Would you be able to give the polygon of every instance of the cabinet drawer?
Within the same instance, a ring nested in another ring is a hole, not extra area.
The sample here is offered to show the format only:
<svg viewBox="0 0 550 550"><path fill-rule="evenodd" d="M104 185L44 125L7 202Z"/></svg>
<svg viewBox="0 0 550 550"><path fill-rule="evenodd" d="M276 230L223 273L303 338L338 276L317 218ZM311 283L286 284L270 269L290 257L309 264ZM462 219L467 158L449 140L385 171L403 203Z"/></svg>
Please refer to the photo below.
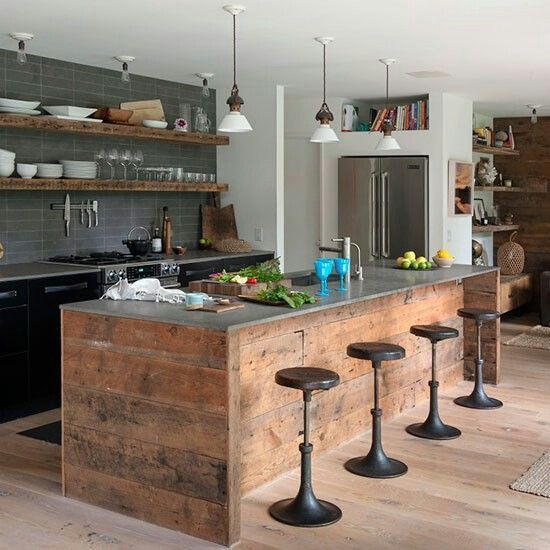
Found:
<svg viewBox="0 0 550 550"><path fill-rule="evenodd" d="M0 309L27 304L27 281L14 281L12 282L4 282L0 283Z"/></svg>
<svg viewBox="0 0 550 550"><path fill-rule="evenodd" d="M19 306L0 309L0 355L17 353L27 351L28 347L28 310L26 305Z"/></svg>

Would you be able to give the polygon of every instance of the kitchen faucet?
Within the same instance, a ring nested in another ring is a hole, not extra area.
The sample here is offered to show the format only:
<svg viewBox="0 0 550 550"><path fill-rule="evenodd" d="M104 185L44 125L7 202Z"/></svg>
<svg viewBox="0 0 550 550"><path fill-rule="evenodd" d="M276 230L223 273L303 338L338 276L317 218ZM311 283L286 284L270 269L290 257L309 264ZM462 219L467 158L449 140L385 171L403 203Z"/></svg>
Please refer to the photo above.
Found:
<svg viewBox="0 0 550 550"><path fill-rule="evenodd" d="M340 238L331 238L332 242L341 243L341 247L331 247L319 246L319 250L322 252L331 252L340 254L342 258L350 259L351 264L351 248L352 246L356 248L358 257L358 264L354 268L354 276L360 281L364 280L363 273L363 269L361 263L361 251L359 245L351 241L351 237L344 237ZM349 283L351 279L351 265L346 276L346 283Z"/></svg>

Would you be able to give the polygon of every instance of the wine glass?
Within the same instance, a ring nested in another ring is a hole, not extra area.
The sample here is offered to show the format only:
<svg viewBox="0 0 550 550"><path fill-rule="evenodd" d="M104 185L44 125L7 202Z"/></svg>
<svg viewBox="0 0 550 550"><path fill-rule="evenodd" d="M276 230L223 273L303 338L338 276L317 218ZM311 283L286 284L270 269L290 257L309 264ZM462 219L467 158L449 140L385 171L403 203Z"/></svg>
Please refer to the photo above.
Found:
<svg viewBox="0 0 550 550"><path fill-rule="evenodd" d="M337 291L346 291L344 283L344 278L349 271L350 263L350 258L334 258L334 264L337 275L340 277L340 285Z"/></svg>
<svg viewBox="0 0 550 550"><path fill-rule="evenodd" d="M314 263L315 271L316 275L319 279L321 283L320 290L316 294L316 295L325 297L329 295L327 280L333 268L333 260L326 258L318 258Z"/></svg>
<svg viewBox="0 0 550 550"><path fill-rule="evenodd" d="M143 151L139 150L133 153L131 162L129 163L134 167L136 174L136 180L138 179L138 175L140 166L142 165L144 161L144 157L142 152Z"/></svg>
<svg viewBox="0 0 550 550"><path fill-rule="evenodd" d="M111 172L110 179L115 179L116 165L119 160L119 153L117 149L110 149L107 153L105 160L108 165L110 166Z"/></svg>
<svg viewBox="0 0 550 550"><path fill-rule="evenodd" d="M101 169L101 165L102 161L105 161L106 156L105 149L101 149L101 150L95 153L94 155L94 159L96 163L98 170L98 178L101 179L102 175Z"/></svg>
<svg viewBox="0 0 550 550"><path fill-rule="evenodd" d="M120 154L120 159L119 161L123 168L123 177L125 181L127 178L127 168L130 163L131 163L133 156L132 157L132 152L128 149L124 149Z"/></svg>

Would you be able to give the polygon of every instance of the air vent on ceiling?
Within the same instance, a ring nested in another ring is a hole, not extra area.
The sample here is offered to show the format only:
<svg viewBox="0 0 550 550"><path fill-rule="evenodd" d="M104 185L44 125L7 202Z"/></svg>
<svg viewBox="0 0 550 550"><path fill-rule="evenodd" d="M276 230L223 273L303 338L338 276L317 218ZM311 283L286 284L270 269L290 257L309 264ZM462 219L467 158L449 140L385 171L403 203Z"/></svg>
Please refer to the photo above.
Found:
<svg viewBox="0 0 550 550"><path fill-rule="evenodd" d="M417 78L439 78L450 77L450 74L443 71L435 70L427 71L418 71L405 73L411 76Z"/></svg>

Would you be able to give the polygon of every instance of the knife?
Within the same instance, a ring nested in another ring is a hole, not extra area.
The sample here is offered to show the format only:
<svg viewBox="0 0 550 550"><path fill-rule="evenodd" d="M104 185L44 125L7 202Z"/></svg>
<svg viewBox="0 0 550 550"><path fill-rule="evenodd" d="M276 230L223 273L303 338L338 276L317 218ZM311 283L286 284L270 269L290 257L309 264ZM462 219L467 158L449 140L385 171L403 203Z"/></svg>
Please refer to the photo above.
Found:
<svg viewBox="0 0 550 550"><path fill-rule="evenodd" d="M85 210L84 203L85 202L81 201L80 210L80 224L83 225L84 225L84 214Z"/></svg>
<svg viewBox="0 0 550 550"><path fill-rule="evenodd" d="M90 200L87 200L86 203L86 210L88 217L88 222L87 227L90 228L92 227L91 216L91 204Z"/></svg>
<svg viewBox="0 0 550 550"><path fill-rule="evenodd" d="M64 218L65 224L66 237L69 237L70 233L70 218L71 220L70 212L71 208L70 197L68 193L67 193L65 198L64 215L63 220Z"/></svg>
<svg viewBox="0 0 550 550"><path fill-rule="evenodd" d="M94 226L97 227L98 225L98 201L96 200L95 199L92 203L92 210L95 214L95 219Z"/></svg>

